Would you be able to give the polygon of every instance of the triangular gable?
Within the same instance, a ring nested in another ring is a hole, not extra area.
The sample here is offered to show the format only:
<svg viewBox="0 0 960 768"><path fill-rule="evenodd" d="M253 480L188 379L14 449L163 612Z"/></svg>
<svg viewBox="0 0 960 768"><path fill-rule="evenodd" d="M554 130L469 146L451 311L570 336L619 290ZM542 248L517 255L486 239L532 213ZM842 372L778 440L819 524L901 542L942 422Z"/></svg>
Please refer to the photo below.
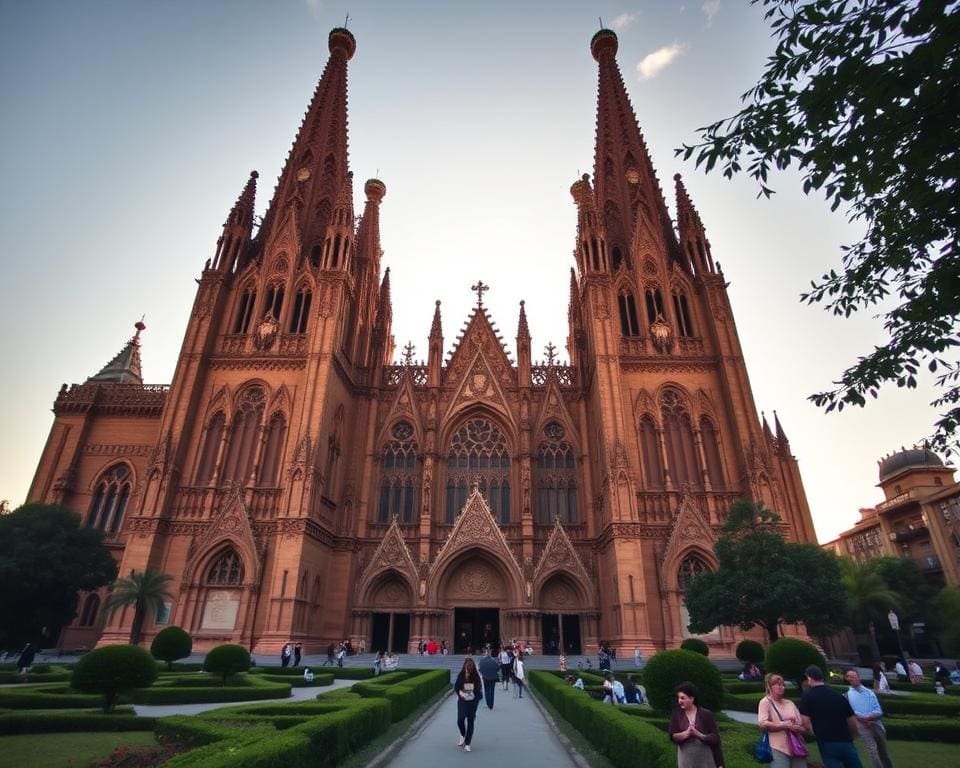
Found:
<svg viewBox="0 0 960 768"><path fill-rule="evenodd" d="M377 445L382 445L388 438L390 428L396 421L402 418L412 422L418 441L422 443L422 437L425 433L422 427L413 384L413 378L409 368L404 368L400 375L400 379L396 394L385 419L382 424Z"/></svg>
<svg viewBox="0 0 960 768"><path fill-rule="evenodd" d="M447 562L462 551L479 545L487 552L500 557L515 573L509 575L522 584L522 570L494 516L479 490L475 486L462 511L457 518L449 535L438 552L430 571L431 578L435 577Z"/></svg>
<svg viewBox="0 0 960 768"><path fill-rule="evenodd" d="M661 586L667 590L668 576L679 564L678 559L681 554L695 544L701 554L706 555L711 562L715 560L712 554L714 542L716 538L710 525L690 495L683 493L680 502L680 506L674 521L665 551L661 560L660 574Z"/></svg>
<svg viewBox="0 0 960 768"><path fill-rule="evenodd" d="M591 579L587 571L558 518L557 518L534 573L535 594L539 593L540 589L547 580L558 571L562 571L581 583L591 596L595 593Z"/></svg>
<svg viewBox="0 0 960 768"><path fill-rule="evenodd" d="M292 261L298 259L301 249L301 241L296 211L296 205L291 201L287 208L279 226L274 229L273 237L268 245L267 251L271 257L279 250L284 250Z"/></svg>
<svg viewBox="0 0 960 768"><path fill-rule="evenodd" d="M563 424L569 436L566 441L572 444L580 442L575 427L575 421L570 414L558 385L557 378L552 369L548 369L549 371L539 414L537 418L534 435L540 435L548 422L556 420Z"/></svg>
<svg viewBox="0 0 960 768"><path fill-rule="evenodd" d="M641 207L637 209L637 217L633 240L633 252L639 255L651 253L665 253L665 249L662 236L659 230L647 217Z"/></svg>
<svg viewBox="0 0 960 768"><path fill-rule="evenodd" d="M461 410L479 403L486 405L502 415L513 429L517 427L498 378L483 351L478 349L461 379L445 415L444 420L449 421Z"/></svg>
<svg viewBox="0 0 960 768"><path fill-rule="evenodd" d="M387 532L364 569L357 590L358 597L362 601L373 581L385 572L393 570L402 574L409 582L411 594L418 594L418 570L400 529L397 519L394 518Z"/></svg>
<svg viewBox="0 0 960 768"><path fill-rule="evenodd" d="M515 384L516 376L513 364L499 336L499 332L487 314L485 309L475 308L462 332L455 343L446 367L445 384L455 385L462 380L466 372L472 367L478 352L483 353L496 378L502 386L510 386Z"/></svg>
<svg viewBox="0 0 960 768"><path fill-rule="evenodd" d="M221 545L228 543L237 550L244 562L247 582L255 584L259 582L261 559L258 546L254 536L240 486L235 484L228 493L224 504L201 535L193 540L189 549L185 570L185 581L189 581L187 574L193 573L193 581L199 581L201 575L197 570L198 566L205 565L211 553Z"/></svg>

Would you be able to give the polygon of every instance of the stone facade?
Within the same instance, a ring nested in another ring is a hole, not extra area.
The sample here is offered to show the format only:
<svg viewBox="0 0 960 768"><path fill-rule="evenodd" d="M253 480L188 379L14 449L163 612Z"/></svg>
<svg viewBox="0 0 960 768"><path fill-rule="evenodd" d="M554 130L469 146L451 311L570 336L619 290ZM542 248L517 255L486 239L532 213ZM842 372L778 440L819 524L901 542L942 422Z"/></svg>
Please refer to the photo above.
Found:
<svg viewBox="0 0 960 768"><path fill-rule="evenodd" d="M254 233L255 172L227 218L216 252L203 270L172 385L145 387L139 376L140 332L99 375L61 391L54 404L56 416L29 499L67 504L105 532L123 573L152 567L175 577L168 614L146 621L145 642L166 622L187 628L199 650L228 640L273 653L286 641L302 641L308 654L344 638L403 651L429 638L455 647L517 637L542 648L592 652L601 640L625 652L676 646L686 635L682 594L684 580L714 564L712 546L730 503L745 495L779 511L791 539L816 540L801 479L783 429L758 418L722 272L712 255L699 214L676 176L676 227L671 219L616 63L617 36L604 29L590 43L599 71L595 169L570 188L579 213L568 310L568 364L560 364L551 345L543 364L534 364L523 302L519 308L514 362L483 302L486 285L476 282L477 303L445 361L441 306L436 303L426 365L394 359L389 269L382 272L378 212L387 189L379 179L366 181L363 218L354 217L352 176L347 165L346 68L357 47L352 33L333 30L329 58L262 223ZM79 616L60 640L65 647L125 641L132 615L100 616L98 595L84 595ZM738 632L722 627L706 639L728 652Z"/></svg>

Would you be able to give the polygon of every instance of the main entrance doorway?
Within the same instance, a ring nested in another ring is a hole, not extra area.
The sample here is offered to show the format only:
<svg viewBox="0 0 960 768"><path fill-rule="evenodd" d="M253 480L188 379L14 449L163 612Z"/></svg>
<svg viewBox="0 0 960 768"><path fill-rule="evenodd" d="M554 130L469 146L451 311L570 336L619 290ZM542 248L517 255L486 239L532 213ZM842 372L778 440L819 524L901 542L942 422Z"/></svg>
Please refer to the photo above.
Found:
<svg viewBox="0 0 960 768"><path fill-rule="evenodd" d="M482 650L487 643L496 648L500 641L499 630L499 608L455 608L454 623L454 640L453 644L455 653L464 653Z"/></svg>
<svg viewBox="0 0 960 768"><path fill-rule="evenodd" d="M373 613L372 632L370 651L374 652L387 651L394 653L407 653L408 649L410 626L410 613Z"/></svg>
<svg viewBox="0 0 960 768"><path fill-rule="evenodd" d="M559 654L561 647L568 655L582 653L579 615L573 614L547 614L542 616L542 641L544 654Z"/></svg>

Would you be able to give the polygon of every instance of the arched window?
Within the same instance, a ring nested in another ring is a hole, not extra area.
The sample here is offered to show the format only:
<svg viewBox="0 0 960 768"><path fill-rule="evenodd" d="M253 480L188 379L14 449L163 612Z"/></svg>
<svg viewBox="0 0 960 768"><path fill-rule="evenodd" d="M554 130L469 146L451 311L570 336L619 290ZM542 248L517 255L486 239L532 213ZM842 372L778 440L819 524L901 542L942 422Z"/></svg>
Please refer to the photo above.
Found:
<svg viewBox="0 0 960 768"><path fill-rule="evenodd" d="M235 334L244 334L248 332L256 298L256 289L252 286L248 286L242 292L239 300L236 317L232 332Z"/></svg>
<svg viewBox="0 0 960 768"><path fill-rule="evenodd" d="M240 398L240 402L231 427L230 443L227 453L222 480L227 482L236 480L243 484L248 481L254 466L258 444L258 436L265 404L264 390L258 386L252 386L244 390Z"/></svg>
<svg viewBox="0 0 960 768"><path fill-rule="evenodd" d="M713 489L724 489L725 481L721 457L719 436L718 432L709 418L703 416L700 421L701 438L706 458L707 468Z"/></svg>
<svg viewBox="0 0 960 768"><path fill-rule="evenodd" d="M213 478L215 473L217 460L225 426L225 417L223 412L219 411L213 417L208 424L196 478L198 484L209 483Z"/></svg>
<svg viewBox="0 0 960 768"><path fill-rule="evenodd" d="M577 489L574 452L569 444L564 441L565 433L563 426L557 422L550 422L545 427L542 441L539 446L536 461L537 521L542 524L551 524L556 517L563 523L577 523Z"/></svg>
<svg viewBox="0 0 960 768"><path fill-rule="evenodd" d="M658 488L663 486L664 475L656 426L651 415L645 415L640 421L639 435L644 475L647 487Z"/></svg>
<svg viewBox="0 0 960 768"><path fill-rule="evenodd" d="M310 255L309 259L311 267L315 269L319 269L321 261L322 251L322 245L317 244L312 247L310 251ZM330 214L327 211L327 216Z"/></svg>
<svg viewBox="0 0 960 768"><path fill-rule="evenodd" d="M117 532L120 528L125 510L132 490L130 469L124 464L117 464L107 470L98 482L88 517L87 525L102 530L108 534Z"/></svg>
<svg viewBox="0 0 960 768"><path fill-rule="evenodd" d="M207 572L206 584L213 586L238 586L243 582L244 570L241 558L233 549L228 549L216 559Z"/></svg>
<svg viewBox="0 0 960 768"><path fill-rule="evenodd" d="M697 456L692 424L678 392L668 389L661 395L661 408L665 435L666 449L671 476L676 487L689 482L699 487L702 483Z"/></svg>
<svg viewBox="0 0 960 768"><path fill-rule="evenodd" d="M301 334L306 332L310 310L312 297L312 293L308 286L302 286L296 294L293 310L290 317L289 330L290 333Z"/></svg>
<svg viewBox="0 0 960 768"><path fill-rule="evenodd" d="M655 322L658 317L665 317L662 296L659 288L651 287L645 291L645 299L648 323L651 324Z"/></svg>
<svg viewBox="0 0 960 768"><path fill-rule="evenodd" d="M101 604L99 596L95 594L92 594L87 597L82 610L79 621L79 626L84 627L91 627L95 625Z"/></svg>
<svg viewBox="0 0 960 768"><path fill-rule="evenodd" d="M476 483L489 504L494 516L507 524L510 519L510 458L505 441L498 428L484 418L473 418L462 425L452 438L447 460L446 521L451 524L464 506L472 484Z"/></svg>
<svg viewBox="0 0 960 768"><path fill-rule="evenodd" d="M678 326L679 334L682 337L692 337L695 335L688 302L686 295L681 292L673 293L673 299L675 314Z"/></svg>
<svg viewBox="0 0 960 768"><path fill-rule="evenodd" d="M265 451L260 470L259 485L272 487L277 485L281 461L281 457L286 436L287 429L285 416L278 411L270 419Z"/></svg>
<svg viewBox="0 0 960 768"><path fill-rule="evenodd" d="M273 284L268 287L263 308L262 315L265 319L269 314L275 319L279 319L282 308L284 296L284 288L282 284Z"/></svg>
<svg viewBox="0 0 960 768"><path fill-rule="evenodd" d="M691 581L698 575L709 570L703 560L694 554L685 558L682 562L678 571L677 580L679 591L684 592Z"/></svg>
<svg viewBox="0 0 960 768"><path fill-rule="evenodd" d="M624 260L623 258L622 249L618 246L614 246L612 250L612 267L613 271L617 271L622 265Z"/></svg>
<svg viewBox="0 0 960 768"><path fill-rule="evenodd" d="M623 288L618 297L618 303L621 326L621 332L623 336L635 336L639 335L639 327L634 297L629 290Z"/></svg>
<svg viewBox="0 0 960 768"><path fill-rule="evenodd" d="M412 425L406 421L400 421L393 426L391 434L392 440L386 444L383 450L381 487L377 518L379 522L388 522L395 515L401 522L409 523L414 521L417 507L417 492L420 482L420 463L417 453L417 446Z"/></svg>

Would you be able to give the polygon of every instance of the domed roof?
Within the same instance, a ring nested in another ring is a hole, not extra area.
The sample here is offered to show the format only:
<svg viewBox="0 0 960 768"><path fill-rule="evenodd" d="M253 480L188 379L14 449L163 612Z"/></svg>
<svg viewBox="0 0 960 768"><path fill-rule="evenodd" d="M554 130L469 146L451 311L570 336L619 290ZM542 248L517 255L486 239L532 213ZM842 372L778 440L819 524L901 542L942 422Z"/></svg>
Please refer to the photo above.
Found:
<svg viewBox="0 0 960 768"><path fill-rule="evenodd" d="M920 447L908 448L890 455L879 462L879 480L882 482L905 469L909 468L944 467L943 462L937 454L926 448Z"/></svg>

